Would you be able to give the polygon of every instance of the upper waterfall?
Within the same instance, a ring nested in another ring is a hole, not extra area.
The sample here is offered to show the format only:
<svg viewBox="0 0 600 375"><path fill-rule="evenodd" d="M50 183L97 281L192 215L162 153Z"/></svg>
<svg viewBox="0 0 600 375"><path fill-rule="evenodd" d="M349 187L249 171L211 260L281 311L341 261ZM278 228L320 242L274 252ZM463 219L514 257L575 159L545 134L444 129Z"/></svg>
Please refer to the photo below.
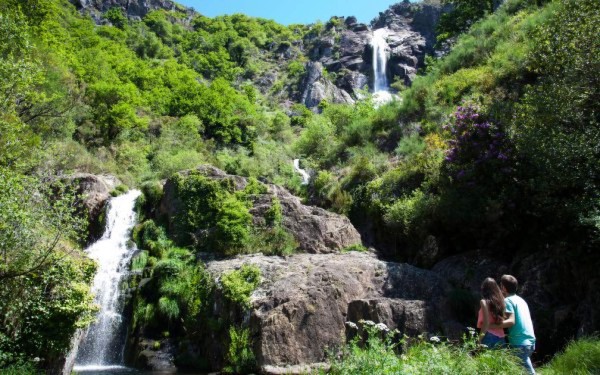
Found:
<svg viewBox="0 0 600 375"><path fill-rule="evenodd" d="M133 190L126 194L111 199L108 206L105 232L100 240L91 245L86 251L98 264L98 269L92 287L96 301L100 308L96 322L91 325L88 332L77 353L75 371L95 370L113 368L123 363L123 350L124 346L123 337L122 312L123 304L120 284L127 272L127 266L136 249L134 245L128 245L131 231L136 222L134 210L134 204L141 191Z"/></svg>
<svg viewBox="0 0 600 375"><path fill-rule="evenodd" d="M389 47L386 41L386 37L388 32L384 27L373 31L373 35L371 41L371 45L373 49L373 56L372 60L373 72L373 85L374 99L376 104L383 104L392 100L392 95L388 92L389 84L387 76L387 64Z"/></svg>
<svg viewBox="0 0 600 375"><path fill-rule="evenodd" d="M388 82L386 70L387 60L387 49L389 49L388 45L385 39L387 35L387 30L384 28L373 30L373 36L371 41L371 45L373 48L373 56L374 92L384 91L388 91Z"/></svg>

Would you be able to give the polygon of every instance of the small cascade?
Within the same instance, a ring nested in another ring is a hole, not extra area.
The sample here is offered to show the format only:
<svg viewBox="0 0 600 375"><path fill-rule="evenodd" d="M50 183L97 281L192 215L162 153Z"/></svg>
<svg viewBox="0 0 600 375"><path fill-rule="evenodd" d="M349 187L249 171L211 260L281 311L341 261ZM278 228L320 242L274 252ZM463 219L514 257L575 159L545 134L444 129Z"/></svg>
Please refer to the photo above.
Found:
<svg viewBox="0 0 600 375"><path fill-rule="evenodd" d="M301 175L303 180L302 184L304 185L308 184L310 179L310 175L303 169L301 169L299 164L300 160L301 159L294 159L293 163L295 171Z"/></svg>
<svg viewBox="0 0 600 375"><path fill-rule="evenodd" d="M107 211L105 232L101 239L90 246L86 251L90 257L97 261L98 269L93 282L92 290L95 295L95 299L100 308L96 322L91 325L85 338L78 348L74 367L75 372L98 371L112 371L122 368L124 361L123 357L125 328L122 323L123 297L119 286L128 271L128 264L136 250L135 246L129 244L130 232L136 222L134 207L135 201L141 193L135 189L126 194L110 199Z"/></svg>
<svg viewBox="0 0 600 375"><path fill-rule="evenodd" d="M373 36L371 41L371 45L373 49L373 61L372 59L374 81L373 85L374 99L376 105L380 105L390 101L394 98L389 91L389 85L387 77L387 58L388 60L387 52L389 47L386 41L387 31L384 27L373 31Z"/></svg>

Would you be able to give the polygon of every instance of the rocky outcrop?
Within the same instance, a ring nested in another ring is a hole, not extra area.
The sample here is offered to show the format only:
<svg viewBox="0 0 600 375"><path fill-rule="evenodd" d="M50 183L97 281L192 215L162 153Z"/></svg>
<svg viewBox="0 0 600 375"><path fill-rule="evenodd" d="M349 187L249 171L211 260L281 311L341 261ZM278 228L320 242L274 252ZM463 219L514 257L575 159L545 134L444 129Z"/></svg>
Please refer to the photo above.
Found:
<svg viewBox="0 0 600 375"><path fill-rule="evenodd" d="M115 177L110 175L96 175L84 173L78 173L61 178L62 180L74 185L81 204L80 203L81 214L87 218L88 226L88 232L87 243L95 241L102 235L104 228L103 216L111 191L120 185L120 181Z"/></svg>
<svg viewBox="0 0 600 375"><path fill-rule="evenodd" d="M235 323L249 327L259 367L266 373L285 373L294 369L285 366L319 364L327 359L327 350L338 348L345 343L346 322L361 319L367 319L382 323L410 335L427 332L434 333L446 333L452 327L445 300L449 286L434 273L405 264L386 262L377 259L373 254L352 252L339 254L300 254L288 257L244 256L228 260L207 262L207 270L217 280L224 273L247 264L255 265L261 270L262 281L252 295L250 314L237 318L241 321ZM222 358L224 348L219 348L214 337L207 337L211 344L204 347L214 351L210 358ZM228 304L215 301L214 317L232 316L231 311L220 310Z"/></svg>
<svg viewBox="0 0 600 375"><path fill-rule="evenodd" d="M434 53L434 47L436 43L436 36L435 29L444 10L440 5L422 3L418 4L412 4L407 1L390 6L385 12L380 13L379 17L372 22L373 29L385 28L387 32L386 40L389 46L388 74L392 77L396 76L402 79L406 85L410 84L416 75L417 70L423 66L425 55Z"/></svg>
<svg viewBox="0 0 600 375"><path fill-rule="evenodd" d="M344 90L337 87L329 80L324 77L322 64L318 62L308 62L306 66L306 75L302 84L303 91L301 95L300 102L304 104L309 108L315 108L324 100L334 103L343 103L350 104L355 102L350 95Z"/></svg>
<svg viewBox="0 0 600 375"><path fill-rule="evenodd" d="M342 250L352 245L361 244L361 239L359 233L345 216L336 214L317 207L306 206L302 204L299 198L294 196L286 189L276 185L266 184L268 190L266 194L260 194L255 197L253 206L250 210L255 225L263 225L265 214L270 208L275 197L279 200L282 210L282 223L286 230L293 235L298 243L300 250L309 253L328 253ZM170 222L181 208L172 180L166 180L164 187L164 192L160 207L160 213L165 215ZM248 182L246 178L239 176L229 175L215 167L205 165L196 169L207 177L219 180L228 179L236 190L244 189Z"/></svg>
<svg viewBox="0 0 600 375"><path fill-rule="evenodd" d="M168 0L68 0L72 3L82 12L88 14L99 24L105 22L102 18L102 14L114 7L121 7L129 19L140 20L150 11L162 9L169 10L176 10L184 12L190 15L195 13L192 9L183 7L174 1Z"/></svg>

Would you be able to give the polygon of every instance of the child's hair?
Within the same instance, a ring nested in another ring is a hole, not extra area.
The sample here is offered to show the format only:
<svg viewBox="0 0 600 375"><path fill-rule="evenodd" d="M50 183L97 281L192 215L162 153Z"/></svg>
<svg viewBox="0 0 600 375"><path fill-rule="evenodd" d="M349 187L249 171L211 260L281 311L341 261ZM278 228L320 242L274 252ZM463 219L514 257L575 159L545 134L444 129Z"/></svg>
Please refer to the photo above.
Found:
<svg viewBox="0 0 600 375"><path fill-rule="evenodd" d="M498 285L494 279L488 277L482 282L481 286L481 290L482 298L485 300L490 312L492 316L496 321L504 319L505 305L504 298Z"/></svg>
<svg viewBox="0 0 600 375"><path fill-rule="evenodd" d="M501 278L501 284L506 290L509 294L514 294L517 292L518 286L518 282L516 278L514 276L510 275L503 275Z"/></svg>

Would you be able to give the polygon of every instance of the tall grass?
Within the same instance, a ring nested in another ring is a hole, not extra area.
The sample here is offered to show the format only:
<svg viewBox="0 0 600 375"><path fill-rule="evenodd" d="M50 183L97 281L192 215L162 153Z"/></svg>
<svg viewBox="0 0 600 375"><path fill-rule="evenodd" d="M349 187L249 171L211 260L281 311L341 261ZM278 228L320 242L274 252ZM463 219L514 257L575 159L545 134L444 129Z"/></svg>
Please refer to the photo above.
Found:
<svg viewBox="0 0 600 375"><path fill-rule="evenodd" d="M539 373L542 375L548 375L571 374L575 375L600 374L600 340L597 338L582 338L569 344L563 352L557 355L547 364L540 369Z"/></svg>

